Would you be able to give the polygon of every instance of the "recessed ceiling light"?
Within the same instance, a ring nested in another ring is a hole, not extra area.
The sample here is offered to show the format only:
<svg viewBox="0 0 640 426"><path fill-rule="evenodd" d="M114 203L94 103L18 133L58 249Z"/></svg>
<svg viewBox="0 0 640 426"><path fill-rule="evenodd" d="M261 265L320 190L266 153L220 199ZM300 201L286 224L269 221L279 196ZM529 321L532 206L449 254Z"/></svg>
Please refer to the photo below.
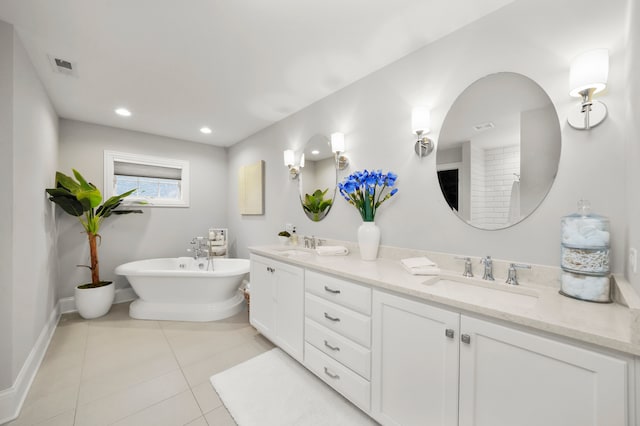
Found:
<svg viewBox="0 0 640 426"><path fill-rule="evenodd" d="M122 107L120 108L115 109L115 113L119 115L124 117L128 117L132 115L131 112L127 109Z"/></svg>
<svg viewBox="0 0 640 426"><path fill-rule="evenodd" d="M313 150L312 149L311 154L316 155L320 154L319 153L319 151L317 150Z"/></svg>
<svg viewBox="0 0 640 426"><path fill-rule="evenodd" d="M208 127L205 126L200 129L200 132L204 134L211 134L212 132L212 130Z"/></svg>

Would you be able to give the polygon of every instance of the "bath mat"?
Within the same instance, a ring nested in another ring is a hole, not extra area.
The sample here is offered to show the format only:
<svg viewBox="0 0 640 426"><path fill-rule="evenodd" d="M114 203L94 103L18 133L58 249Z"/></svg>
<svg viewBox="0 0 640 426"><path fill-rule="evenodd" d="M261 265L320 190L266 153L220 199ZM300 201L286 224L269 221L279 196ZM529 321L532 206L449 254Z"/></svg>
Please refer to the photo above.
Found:
<svg viewBox="0 0 640 426"><path fill-rule="evenodd" d="M279 426L294 425L298 426L343 425L347 426L372 425L376 423L310 372L278 348L271 350L211 377L211 382L229 412L239 426Z"/></svg>

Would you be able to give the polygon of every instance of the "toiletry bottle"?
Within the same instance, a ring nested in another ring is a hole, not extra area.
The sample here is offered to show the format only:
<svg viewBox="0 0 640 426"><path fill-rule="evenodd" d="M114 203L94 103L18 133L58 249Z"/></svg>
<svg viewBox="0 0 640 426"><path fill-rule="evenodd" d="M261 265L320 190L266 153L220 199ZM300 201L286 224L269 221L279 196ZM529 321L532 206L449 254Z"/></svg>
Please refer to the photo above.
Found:
<svg viewBox="0 0 640 426"><path fill-rule="evenodd" d="M296 228L294 227L293 226L292 233L290 239L292 245L297 246L298 244L298 236L296 232Z"/></svg>

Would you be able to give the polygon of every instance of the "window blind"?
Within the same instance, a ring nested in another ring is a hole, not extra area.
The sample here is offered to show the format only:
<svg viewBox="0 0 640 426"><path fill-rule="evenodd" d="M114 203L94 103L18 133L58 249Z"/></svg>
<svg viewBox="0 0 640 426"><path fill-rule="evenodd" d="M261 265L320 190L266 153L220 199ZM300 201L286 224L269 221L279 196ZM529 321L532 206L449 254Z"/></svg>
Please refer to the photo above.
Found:
<svg viewBox="0 0 640 426"><path fill-rule="evenodd" d="M158 166L120 161L116 160L114 163L114 175L125 176L130 176L167 179L178 180L182 180L182 169L180 168Z"/></svg>

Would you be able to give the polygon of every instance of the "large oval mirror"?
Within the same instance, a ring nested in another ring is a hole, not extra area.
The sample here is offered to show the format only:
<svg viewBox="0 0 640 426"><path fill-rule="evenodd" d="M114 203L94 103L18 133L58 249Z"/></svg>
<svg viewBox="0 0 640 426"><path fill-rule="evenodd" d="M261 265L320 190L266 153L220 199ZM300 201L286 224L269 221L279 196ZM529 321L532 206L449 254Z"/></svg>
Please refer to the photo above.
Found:
<svg viewBox="0 0 640 426"><path fill-rule="evenodd" d="M307 217L313 221L320 221L328 214L333 204L335 196L337 183L337 172L334 159L329 140L325 135L315 135L308 140L305 146L301 159L301 163L299 181L299 187L300 201L303 209Z"/></svg>
<svg viewBox="0 0 640 426"><path fill-rule="evenodd" d="M557 172L561 148L561 135L559 121L554 105L543 89L531 79L516 73L504 72L489 75L474 82L458 97L445 117L439 137L436 159L438 178L442 192L449 206L462 220L475 227L483 229L502 229L518 223L532 213L540 204L550 189Z"/></svg>

